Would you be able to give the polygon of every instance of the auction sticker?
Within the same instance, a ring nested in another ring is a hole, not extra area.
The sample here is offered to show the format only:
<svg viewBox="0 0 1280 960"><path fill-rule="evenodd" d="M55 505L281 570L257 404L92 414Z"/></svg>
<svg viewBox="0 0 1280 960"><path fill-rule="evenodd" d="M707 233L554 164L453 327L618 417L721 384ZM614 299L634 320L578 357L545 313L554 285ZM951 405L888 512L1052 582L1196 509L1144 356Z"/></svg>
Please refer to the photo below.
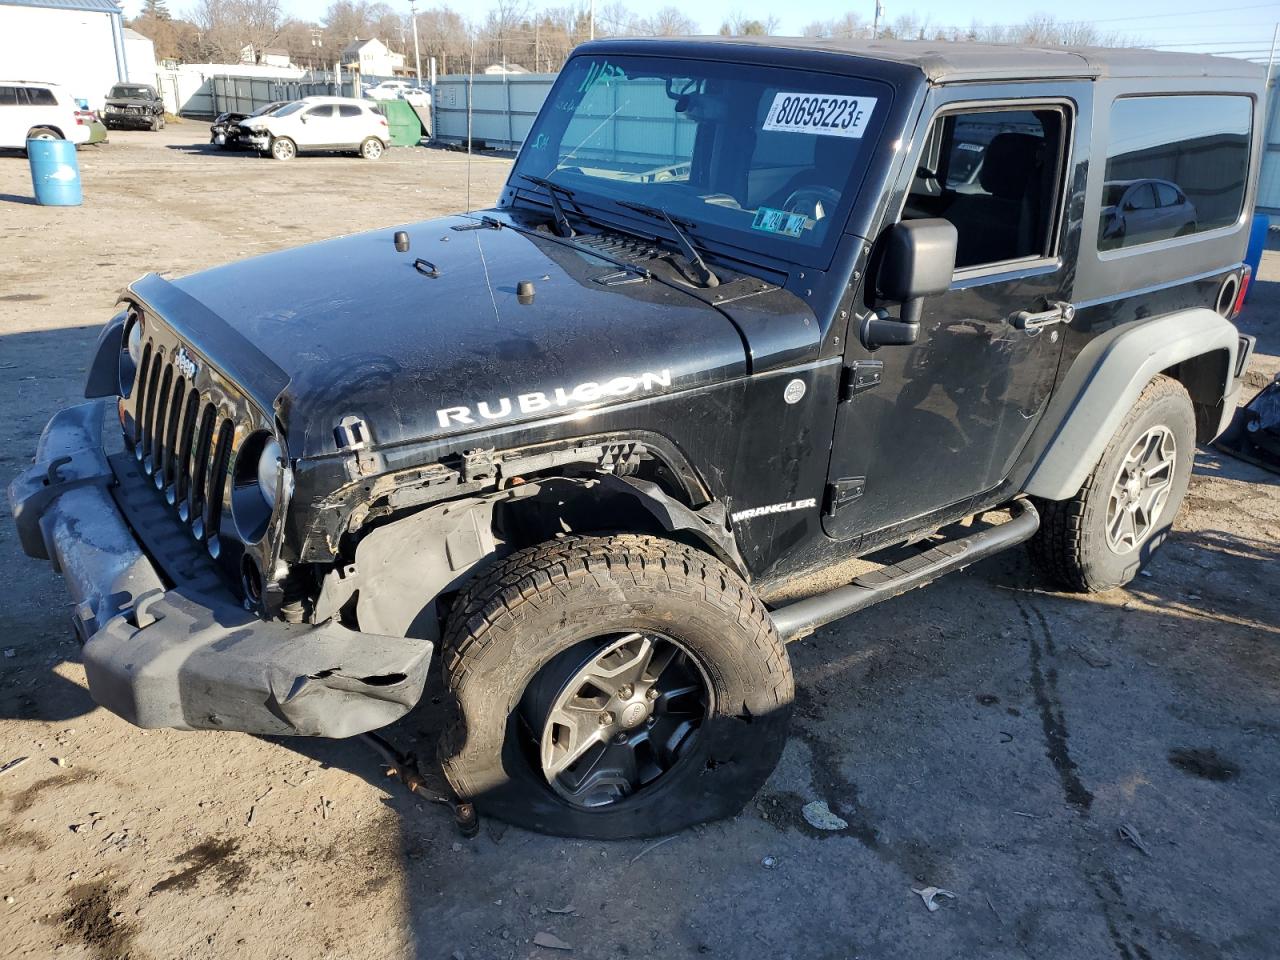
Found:
<svg viewBox="0 0 1280 960"><path fill-rule="evenodd" d="M861 139L875 106L877 98L780 92L775 97L762 128L767 131L793 132Z"/></svg>

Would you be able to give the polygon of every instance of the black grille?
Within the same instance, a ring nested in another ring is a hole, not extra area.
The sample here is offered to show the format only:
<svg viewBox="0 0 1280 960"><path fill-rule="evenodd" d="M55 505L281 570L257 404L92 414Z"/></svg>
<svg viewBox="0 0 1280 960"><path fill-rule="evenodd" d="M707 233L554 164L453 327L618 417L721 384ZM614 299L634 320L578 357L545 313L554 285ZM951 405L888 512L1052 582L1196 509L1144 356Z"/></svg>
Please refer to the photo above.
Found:
<svg viewBox="0 0 1280 960"><path fill-rule="evenodd" d="M197 540L203 541L214 558L220 553L219 535L224 501L229 495L230 469L236 426L232 419L219 411L230 406L215 390L183 375L173 362L173 351L166 352L150 340L145 344L138 372L131 419L126 419L133 424L126 437L144 476L152 483Z"/></svg>

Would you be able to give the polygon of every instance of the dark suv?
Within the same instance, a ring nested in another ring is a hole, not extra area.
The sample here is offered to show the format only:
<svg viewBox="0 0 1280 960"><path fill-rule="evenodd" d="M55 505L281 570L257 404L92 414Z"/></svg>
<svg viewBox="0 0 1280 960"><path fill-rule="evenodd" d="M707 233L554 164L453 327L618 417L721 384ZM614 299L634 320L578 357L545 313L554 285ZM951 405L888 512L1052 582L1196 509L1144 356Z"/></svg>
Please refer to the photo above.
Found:
<svg viewBox="0 0 1280 960"><path fill-rule="evenodd" d="M147 85L131 84L117 84L111 88L107 96L102 117L104 123L109 129L129 128L148 129L156 131L165 127L165 110L163 100L154 87Z"/></svg>
<svg viewBox="0 0 1280 960"><path fill-rule="evenodd" d="M1240 60L1137 51L766 39L606 40L580 46L560 74L493 209L337 239L171 280L150 273L130 286L101 336L82 404L57 413L9 495L26 552L51 559L68 581L92 695L138 726L346 737L391 723L418 703L435 653L451 712L438 757L458 798L533 829L590 837L651 835L738 811L770 773L784 745L794 692L786 641L1022 542L1054 583L1078 591L1106 590L1129 582L1171 531L1196 451L1230 420L1253 343L1234 328L1261 141L1264 70ZM1116 182L1172 183L1197 212L1183 236L1107 235L1103 197Z"/></svg>

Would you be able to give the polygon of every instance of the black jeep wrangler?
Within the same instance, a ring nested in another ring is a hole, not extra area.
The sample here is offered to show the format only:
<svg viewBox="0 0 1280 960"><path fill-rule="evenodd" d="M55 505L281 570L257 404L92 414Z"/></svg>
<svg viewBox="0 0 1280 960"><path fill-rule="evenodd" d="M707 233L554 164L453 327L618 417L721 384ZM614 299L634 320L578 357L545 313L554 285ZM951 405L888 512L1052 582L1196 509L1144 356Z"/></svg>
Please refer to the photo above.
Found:
<svg viewBox="0 0 1280 960"><path fill-rule="evenodd" d="M1104 590L1129 582L1171 531L1196 454L1230 419L1253 343L1231 324L1248 277L1243 258L1262 138L1263 69L1243 61L1141 51L769 39L609 40L582 45L562 70L494 208L281 252L170 281L149 274L127 288L92 360L84 403L56 414L10 495L24 547L67 577L91 693L98 702L138 726L347 737L392 723L416 705L435 653L452 715L438 757L457 797L536 830L603 838L657 834L740 810L776 765L794 698L786 641L1024 541L1049 578L1068 590ZM1171 185L1172 219L1125 209L1114 184Z"/></svg>
<svg viewBox="0 0 1280 960"><path fill-rule="evenodd" d="M108 92L102 117L104 123L109 129L130 128L158 130L165 126L165 109L163 100L153 86L138 84L117 84Z"/></svg>

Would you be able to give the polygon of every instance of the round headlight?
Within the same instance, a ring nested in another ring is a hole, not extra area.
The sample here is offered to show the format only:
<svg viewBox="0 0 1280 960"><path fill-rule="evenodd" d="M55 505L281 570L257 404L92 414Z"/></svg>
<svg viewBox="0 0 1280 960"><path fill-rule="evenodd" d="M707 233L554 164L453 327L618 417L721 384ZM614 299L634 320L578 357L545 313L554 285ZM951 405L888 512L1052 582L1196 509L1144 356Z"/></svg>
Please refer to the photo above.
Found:
<svg viewBox="0 0 1280 960"><path fill-rule="evenodd" d="M143 328L143 320L138 316L131 325L128 334L126 346L129 355L136 366L141 361Z"/></svg>
<svg viewBox="0 0 1280 960"><path fill-rule="evenodd" d="M120 354L119 365L119 392L121 397L129 397L133 387L142 358L143 320L141 316L131 312L125 322L124 341Z"/></svg>
<svg viewBox="0 0 1280 960"><path fill-rule="evenodd" d="M274 509L276 498L277 484L282 467L280 460L282 451L278 442L273 438L265 443L258 460L257 469L257 478L260 491L269 508Z"/></svg>
<svg viewBox="0 0 1280 960"><path fill-rule="evenodd" d="M277 503L277 491L282 490L286 498L291 494L293 481L292 473L285 460L281 444L266 430L259 430L247 437L238 451L235 464L231 503L233 516L239 536L244 543L259 543L266 533Z"/></svg>

